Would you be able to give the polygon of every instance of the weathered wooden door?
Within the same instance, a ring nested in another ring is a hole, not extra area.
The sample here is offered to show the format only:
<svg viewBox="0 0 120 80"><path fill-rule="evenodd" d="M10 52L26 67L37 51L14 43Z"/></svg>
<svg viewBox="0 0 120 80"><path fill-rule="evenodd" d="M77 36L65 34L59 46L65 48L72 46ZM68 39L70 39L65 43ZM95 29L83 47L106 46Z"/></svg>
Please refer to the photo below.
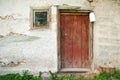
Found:
<svg viewBox="0 0 120 80"><path fill-rule="evenodd" d="M60 29L61 35L60 40L61 62L61 67L64 68L88 68L90 67L89 60L89 19L88 15L84 15L74 14L69 14L61 13L60 16Z"/></svg>

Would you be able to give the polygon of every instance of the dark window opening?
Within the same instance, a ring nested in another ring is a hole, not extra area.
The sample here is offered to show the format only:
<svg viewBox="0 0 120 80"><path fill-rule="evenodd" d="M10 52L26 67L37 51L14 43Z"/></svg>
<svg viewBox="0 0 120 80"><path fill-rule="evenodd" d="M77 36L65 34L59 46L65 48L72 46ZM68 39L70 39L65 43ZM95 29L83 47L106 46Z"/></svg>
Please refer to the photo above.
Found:
<svg viewBox="0 0 120 80"><path fill-rule="evenodd" d="M35 25L33 26L37 27L46 26L48 24L47 15L47 11L43 11L45 12L35 12L35 16L33 17L35 17L34 21Z"/></svg>

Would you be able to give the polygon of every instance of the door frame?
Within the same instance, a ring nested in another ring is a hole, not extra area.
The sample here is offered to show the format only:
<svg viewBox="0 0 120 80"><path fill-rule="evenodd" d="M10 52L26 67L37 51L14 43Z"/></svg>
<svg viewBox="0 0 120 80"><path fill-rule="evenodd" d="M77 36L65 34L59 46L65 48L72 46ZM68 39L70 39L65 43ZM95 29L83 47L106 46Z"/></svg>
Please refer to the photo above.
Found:
<svg viewBox="0 0 120 80"><path fill-rule="evenodd" d="M87 72L93 70L94 67L93 62L93 27L92 23L89 22L89 54L90 68L89 69L87 68L86 70L86 68L71 70L73 69L62 69L61 64L61 53L60 49L61 51L60 47L61 43L60 42L60 37L61 39L60 34L60 14L63 13L75 13L76 14L77 12L78 16L80 13L80 15L84 15L88 14L89 17L89 13L92 11L88 10L83 10L69 9L58 9L58 16L57 14L58 20L58 24L57 33L57 37L58 51L58 71L61 72Z"/></svg>

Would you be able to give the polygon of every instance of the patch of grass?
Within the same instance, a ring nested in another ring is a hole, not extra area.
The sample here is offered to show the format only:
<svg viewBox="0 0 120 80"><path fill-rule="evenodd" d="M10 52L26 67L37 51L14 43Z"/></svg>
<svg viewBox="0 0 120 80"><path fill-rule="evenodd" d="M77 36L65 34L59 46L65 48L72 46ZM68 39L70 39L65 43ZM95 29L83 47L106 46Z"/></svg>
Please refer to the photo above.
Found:
<svg viewBox="0 0 120 80"><path fill-rule="evenodd" d="M42 73L40 71L39 76L34 76L28 73L28 71L24 71L22 75L21 75L18 73L14 74L10 74L2 75L0 76L0 80L42 80L42 75L41 77Z"/></svg>
<svg viewBox="0 0 120 80"><path fill-rule="evenodd" d="M94 77L93 80L120 80L120 70L116 69L113 73L104 72L100 73L100 75Z"/></svg>
<svg viewBox="0 0 120 80"><path fill-rule="evenodd" d="M112 73L105 72L105 71L94 77L93 78L93 79L81 77L74 77L76 76L72 74L68 76L64 76L58 77L58 73L57 72L55 73L51 73L51 75L49 79L50 80L120 80L120 70L117 69ZM40 72L38 76L36 76L29 74L29 72L28 71L24 71L22 75L18 74L20 73L12 74L0 75L0 80L42 80L42 73Z"/></svg>
<svg viewBox="0 0 120 80"><path fill-rule="evenodd" d="M119 80L120 80L120 70L116 69L112 75L113 77Z"/></svg>
<svg viewBox="0 0 120 80"><path fill-rule="evenodd" d="M63 76L58 78L57 80L89 80L91 79L80 77L81 78L77 78L73 75L69 75L71 76Z"/></svg>

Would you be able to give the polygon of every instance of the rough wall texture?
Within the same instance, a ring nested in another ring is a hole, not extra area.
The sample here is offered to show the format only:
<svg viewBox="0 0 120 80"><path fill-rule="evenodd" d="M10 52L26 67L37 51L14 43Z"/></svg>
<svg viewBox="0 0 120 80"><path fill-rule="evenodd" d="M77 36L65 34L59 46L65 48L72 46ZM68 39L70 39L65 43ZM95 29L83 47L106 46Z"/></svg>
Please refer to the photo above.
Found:
<svg viewBox="0 0 120 80"><path fill-rule="evenodd" d="M120 10L120 0L98 0L97 4L96 2L96 7L94 9L96 16L96 22L94 28L94 60L97 65L104 65L102 64L110 65L108 64L115 66L115 67L119 67L120 65L120 60L119 62L120 58L120 22L119 24L120 18L120 14L119 16Z"/></svg>
<svg viewBox="0 0 120 80"><path fill-rule="evenodd" d="M0 74L19 71L19 72L23 70L29 70L34 73L38 73L39 71L43 71L43 72L51 70L53 71L57 71L58 65L58 58L57 53L58 55L57 48L57 16L56 7L51 7L52 5L69 6L74 7L78 7L83 10L89 10L91 9L90 5L87 0L0 0L0 52ZM120 18L120 14L119 16L120 10L120 1L118 0L93 0L95 1L92 5L94 9L93 10L95 13L96 17L96 21L94 27L94 40L93 38L94 46L93 48L94 50L93 66L94 64L96 69L99 65L107 64L108 65L110 63L116 67L120 66L119 58L120 60L120 22L119 24ZM50 8L50 16L52 20L51 21L48 29L42 29L30 30L30 11L31 7L35 7L39 8L46 7ZM17 33L18 34L13 34L13 33Z"/></svg>

